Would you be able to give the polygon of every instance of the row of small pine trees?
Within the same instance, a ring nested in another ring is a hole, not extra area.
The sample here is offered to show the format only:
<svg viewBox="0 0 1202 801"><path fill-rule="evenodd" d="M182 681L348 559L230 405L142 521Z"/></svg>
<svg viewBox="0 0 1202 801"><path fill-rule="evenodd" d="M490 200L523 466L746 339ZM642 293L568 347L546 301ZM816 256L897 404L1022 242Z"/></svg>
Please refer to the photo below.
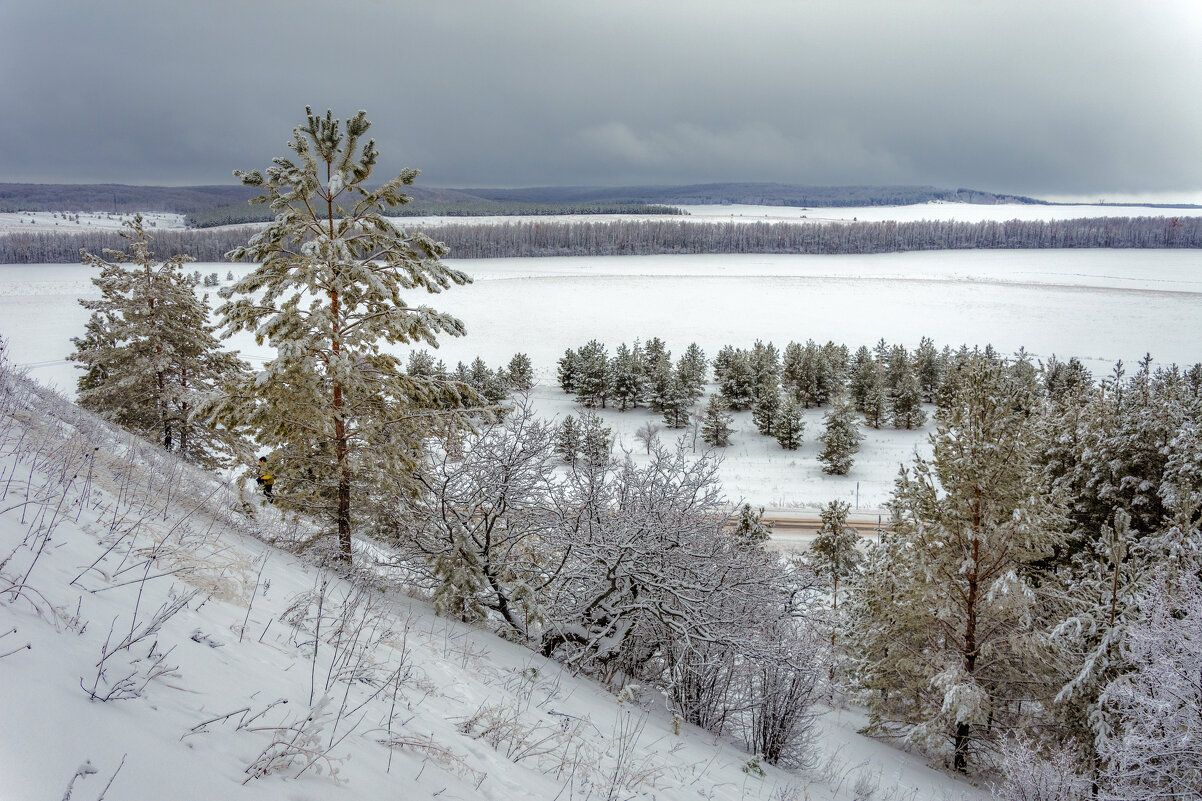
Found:
<svg viewBox="0 0 1202 801"><path fill-rule="evenodd" d="M703 396L711 363L697 343L691 343L675 363L664 341L653 336L644 343L620 344L610 357L605 345L597 340L567 351L558 363L559 385L587 408L614 408L624 411L642 406L662 415L665 426L675 430L693 425L702 440L714 447L728 446L733 430L731 411L750 410L759 433L775 438L785 450L796 450L802 444L805 425L802 411L812 407L829 407L820 439L824 446L820 458L827 473L843 475L850 471L861 440L857 412L870 427L920 428L927 418L921 404L937 402L941 380L956 356L949 346L939 351L931 339L924 337L915 351L880 340L872 350L862 345L853 356L846 345L789 342L782 354L772 343L756 342L749 350L725 345L711 362L716 392L699 412L692 411ZM651 423L640 430L640 441L649 441Z"/></svg>

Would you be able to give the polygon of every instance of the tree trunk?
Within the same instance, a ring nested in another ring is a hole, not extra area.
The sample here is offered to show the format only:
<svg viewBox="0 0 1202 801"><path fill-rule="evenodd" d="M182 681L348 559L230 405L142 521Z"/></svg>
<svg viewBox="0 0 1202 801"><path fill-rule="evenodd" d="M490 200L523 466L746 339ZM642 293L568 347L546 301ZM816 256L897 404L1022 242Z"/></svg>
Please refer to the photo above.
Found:
<svg viewBox="0 0 1202 801"><path fill-rule="evenodd" d="M350 468L347 463L348 449L348 440L343 412L342 384L336 379L333 384L333 407L335 434L335 452L339 477L337 508L338 539L341 558L349 564L352 560L351 519L350 515L351 483ZM333 362L337 363L341 351L342 315L339 292L330 289L332 330L331 343ZM335 240L333 195L327 197L327 218L330 240ZM327 188L331 177L331 163L327 161ZM332 265L332 272L335 280L339 272L336 265Z"/></svg>
<svg viewBox="0 0 1202 801"><path fill-rule="evenodd" d="M344 466L340 472L337 515L339 545L341 558L349 564L352 559L352 547L350 517L350 505L351 491L349 470ZM341 449L345 452L345 444Z"/></svg>
<svg viewBox="0 0 1202 801"><path fill-rule="evenodd" d="M977 633L977 608L979 600L981 530L985 521L981 510L983 503L981 490L977 489L974 506L973 515L971 567L967 575L968 589L965 608L964 665L968 677L974 676L976 659L978 654ZM956 725L953 737L954 743L954 769L958 772L966 774L971 730L970 723L961 722Z"/></svg>

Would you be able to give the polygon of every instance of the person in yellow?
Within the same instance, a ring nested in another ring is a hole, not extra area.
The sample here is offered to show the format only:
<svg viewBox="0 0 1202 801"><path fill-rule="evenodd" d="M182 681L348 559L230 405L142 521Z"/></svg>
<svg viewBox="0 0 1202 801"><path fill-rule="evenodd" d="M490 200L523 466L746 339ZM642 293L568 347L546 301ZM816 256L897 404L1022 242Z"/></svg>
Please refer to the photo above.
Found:
<svg viewBox="0 0 1202 801"><path fill-rule="evenodd" d="M273 491L274 477L269 471L266 462L266 457L260 457L258 461L258 472L257 483L262 487L263 493L270 503L274 503Z"/></svg>

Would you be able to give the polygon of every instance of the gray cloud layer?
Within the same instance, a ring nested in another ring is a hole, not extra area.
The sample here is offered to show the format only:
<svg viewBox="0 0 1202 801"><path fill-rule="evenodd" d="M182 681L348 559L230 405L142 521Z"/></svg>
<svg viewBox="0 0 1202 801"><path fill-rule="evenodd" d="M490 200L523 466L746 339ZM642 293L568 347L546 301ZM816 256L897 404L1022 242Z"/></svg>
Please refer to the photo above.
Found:
<svg viewBox="0 0 1202 801"><path fill-rule="evenodd" d="M0 181L168 183L228 183L231 169L263 167L278 154L306 104L344 116L367 108L387 171L416 165L426 185L481 186L776 181L795 183L925 183L1037 194L1202 190L1202 103L1202 3L1180 2L802 0L746 2L466 2L212 0L199 3L6 0L0 9Z"/></svg>

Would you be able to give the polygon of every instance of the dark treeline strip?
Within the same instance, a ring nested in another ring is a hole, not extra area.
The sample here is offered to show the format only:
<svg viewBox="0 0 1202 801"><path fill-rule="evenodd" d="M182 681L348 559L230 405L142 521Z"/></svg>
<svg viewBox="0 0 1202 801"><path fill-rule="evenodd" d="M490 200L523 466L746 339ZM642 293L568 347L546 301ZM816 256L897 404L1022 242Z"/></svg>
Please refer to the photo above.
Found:
<svg viewBox="0 0 1202 801"><path fill-rule="evenodd" d="M948 190L929 186L805 186L771 183L725 183L681 186L489 188L460 190L423 186L410 186L407 191L414 201L466 205L493 202L544 207L562 206L734 204L801 206L808 207L902 205L940 201L978 203L1037 203L1031 198L967 189ZM48 184L0 183L0 212L50 211L126 213L140 211L172 212L186 214L236 205L242 213L257 190L241 186L136 186L117 184ZM252 220L241 216L227 224L236 224ZM446 214L474 214L460 211Z"/></svg>
<svg viewBox="0 0 1202 801"><path fill-rule="evenodd" d="M600 214L677 215L685 214L679 207L632 202L628 203L543 203L476 201L416 201L391 211L389 215L403 217L440 216L457 217L486 216L573 215ZM185 223L191 229L269 221L275 217L269 206L239 204L186 214Z"/></svg>
<svg viewBox="0 0 1202 801"><path fill-rule="evenodd" d="M454 258L731 253L810 254L858 254L953 249L1135 248L1202 248L1202 218L1172 219L1150 217L1146 218L1106 218L1053 221L963 222L939 221L827 224L784 224L727 222L699 223L677 220L621 221L590 223L524 221L491 225L450 225L428 228L426 232L449 245Z"/></svg>
<svg viewBox="0 0 1202 801"><path fill-rule="evenodd" d="M1051 221L963 222L944 221L774 224L729 222L700 223L674 219L594 222L564 221L521 221L497 223L452 223L420 227L430 236L449 245L451 259L516 257L733 253L788 254L858 254L957 249L1160 248L1202 248L1202 218L1118 217ZM74 234L16 233L0 237L0 263L66 263L78 261L81 248L97 253L106 248L121 249L125 242L116 232ZM163 254L183 253L201 261L222 261L226 252L245 242L250 234L245 227L157 232L154 251Z"/></svg>
<svg viewBox="0 0 1202 801"><path fill-rule="evenodd" d="M55 263L80 262L82 249L97 254L109 250L126 251L129 243L115 230L71 234L27 233L23 232L0 236L0 264ZM153 252L162 256L182 254L203 262L225 261L225 254L237 246L244 245L255 231L247 226L218 229L194 230L164 230L154 232Z"/></svg>
<svg viewBox="0 0 1202 801"><path fill-rule="evenodd" d="M75 212L92 211L112 213L156 212L189 213L217 205L244 204L256 194L255 190L241 186L206 186L172 187L138 186L115 184L28 184L0 183L0 212L41 211L64 211Z"/></svg>

